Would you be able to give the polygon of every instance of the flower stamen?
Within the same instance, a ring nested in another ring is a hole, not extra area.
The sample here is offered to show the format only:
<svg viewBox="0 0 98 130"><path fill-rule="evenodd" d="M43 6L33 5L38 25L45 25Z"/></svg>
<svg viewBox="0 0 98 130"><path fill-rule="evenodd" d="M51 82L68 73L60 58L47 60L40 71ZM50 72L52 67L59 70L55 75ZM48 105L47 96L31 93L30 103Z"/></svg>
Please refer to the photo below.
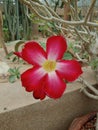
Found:
<svg viewBox="0 0 98 130"><path fill-rule="evenodd" d="M53 61L47 60L43 63L43 67L45 71L50 72L54 71L56 67L56 61Z"/></svg>

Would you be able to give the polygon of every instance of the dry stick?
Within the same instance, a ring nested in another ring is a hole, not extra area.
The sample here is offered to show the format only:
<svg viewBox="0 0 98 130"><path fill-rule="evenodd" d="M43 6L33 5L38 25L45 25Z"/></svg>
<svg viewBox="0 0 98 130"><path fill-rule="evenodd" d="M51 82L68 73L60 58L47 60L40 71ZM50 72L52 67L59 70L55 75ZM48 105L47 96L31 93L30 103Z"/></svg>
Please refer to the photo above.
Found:
<svg viewBox="0 0 98 130"><path fill-rule="evenodd" d="M45 0L46 5L49 6L49 4L47 0Z"/></svg>
<svg viewBox="0 0 98 130"><path fill-rule="evenodd" d="M72 30L72 26L70 30L66 28L70 27L69 28L71 27L67 26L65 27L61 27L62 29L68 32L70 31L72 34L75 32L74 27ZM88 33L83 31L79 31L78 29L78 33L84 35L82 34L87 35L88 35ZM55 26L59 29L61 28L57 25ZM94 36L94 34L89 34L92 36Z"/></svg>
<svg viewBox="0 0 98 130"><path fill-rule="evenodd" d="M70 5L70 7L72 11L74 14L73 20L76 16L77 21L78 20L80 20L80 19L77 13L77 0L75 0L75 7L73 8L74 7ZM83 25L82 24L81 29L85 30L83 31L87 33L87 35L91 35L90 32L89 28ZM87 43L85 39L81 36L80 31L75 28L75 31L76 33L83 42Z"/></svg>
<svg viewBox="0 0 98 130"><path fill-rule="evenodd" d="M89 15L89 11L92 11L90 10L93 8L94 4L95 3L91 4L90 9L88 11L88 15L86 15L85 20L85 21L67 21L62 19L56 15L53 16L53 9L51 12L49 8L47 8L47 6L39 4L39 3L29 0L27 0L31 2L28 2L23 0L19 0L21 1L26 4L27 4L30 9L37 15L41 18L45 20L49 20L50 21L51 20L56 22L60 22L61 24L65 24L67 26L71 25L74 26L80 25L81 26L85 26L82 28L86 27L85 28L88 35L90 33L86 26L87 25L94 26L98 26L98 24L91 22L89 22L85 23L85 22L87 18ZM47 16L42 16L35 8L36 6L41 8L45 10L46 13L47 11L48 16L46 17ZM76 34L81 38L79 39L83 39L81 40L87 43L87 41L81 36L80 32L77 32L79 31L75 29ZM67 2L69 2L68 0ZM75 10L74 11L75 13Z"/></svg>
<svg viewBox="0 0 98 130"><path fill-rule="evenodd" d="M75 5L74 9L75 7L75 12L76 16L75 14L76 18L77 21L78 17L78 9L77 4L77 0L74 1L74 7Z"/></svg>
<svg viewBox="0 0 98 130"><path fill-rule="evenodd" d="M61 31L66 31L71 33L72 35L76 37L77 35L74 33L72 33L76 31L73 30L73 27L69 26L62 27L61 25L61 27L56 24L55 23L56 28L61 29L63 30ZM85 34L85 33L80 31L80 33ZM64 33L64 35L65 35L65 34Z"/></svg>
<svg viewBox="0 0 98 130"><path fill-rule="evenodd" d="M97 100L98 100L98 96L91 94L84 88L82 91L84 92L84 94L90 98Z"/></svg>
<svg viewBox="0 0 98 130"><path fill-rule="evenodd" d="M93 0L89 9L88 10L87 14L84 21L86 24L89 17L91 14L91 12L94 7L96 0Z"/></svg>
<svg viewBox="0 0 98 130"><path fill-rule="evenodd" d="M82 77L78 78L80 79L80 83L81 82L87 87L91 90L97 95L98 95L98 90L91 85L84 79Z"/></svg>
<svg viewBox="0 0 98 130"><path fill-rule="evenodd" d="M83 38L76 28L74 28L74 29L76 33L82 41L89 44L89 42Z"/></svg>
<svg viewBox="0 0 98 130"><path fill-rule="evenodd" d="M61 19L61 18L53 9L46 5L46 8L50 11L52 15L56 17Z"/></svg>
<svg viewBox="0 0 98 130"><path fill-rule="evenodd" d="M52 17L51 13L49 11L46 7L46 6L40 4L36 2L34 2L30 0L31 5L35 6L33 7L39 7L36 9L40 10L38 9L43 9L45 13L47 13L50 18Z"/></svg>
<svg viewBox="0 0 98 130"><path fill-rule="evenodd" d="M73 15L72 16L74 20L75 16L76 16L76 19L79 20L81 19L79 18L78 14L76 15L76 13L78 13L76 10L77 10L76 7L77 9L77 5L75 1L75 6L74 8L71 4L70 7L72 14L75 14ZM89 27L87 27L83 25L81 27L82 31L83 29L85 33L86 31L88 35L89 34L90 36L90 32L88 28ZM78 0L76 0L76 1L77 1Z"/></svg>
<svg viewBox="0 0 98 130"><path fill-rule="evenodd" d="M38 11L34 9L34 7L32 7L32 5L31 5L31 0L25 1L25 0L20 0L21 2L24 3L25 5L27 5L32 12L34 12L36 15L39 16L41 19L44 19L44 20L51 21L52 20L52 21L59 22L68 26L68 25L72 25L72 26L85 25L85 26L93 26L93 27L98 27L98 24L97 23L89 22L85 23L84 20L81 20L81 21L67 21L60 18L58 18L53 16L50 17L45 17L38 13ZM41 8L43 7L43 5L37 4L37 6ZM50 13L49 10L47 10L47 13L49 13L48 15L50 15ZM36 4L33 2L33 4ZM45 6L44 9L45 9ZM34 5L35 6L35 5Z"/></svg>
<svg viewBox="0 0 98 130"><path fill-rule="evenodd" d="M77 19L77 20L81 20L80 19L78 15L77 6L77 0L75 0L75 5L74 9L72 5L70 5L70 7L71 9L74 14L73 20L76 15ZM84 25L82 25L81 28L82 29L86 32L88 32L86 33L90 35L90 31L89 28Z"/></svg>
<svg viewBox="0 0 98 130"><path fill-rule="evenodd" d="M50 21L52 20L52 16L51 13L43 5L40 5L39 7L37 3L38 8L41 8L42 7L47 12L48 15L50 15L50 17L42 16L41 14L39 14L39 12L32 6L34 4L34 2L29 3L29 6L32 12L34 12L37 16L39 16L40 18L48 21L49 20ZM34 5L35 7L36 5ZM31 4L32 3L32 4ZM44 7L44 8L43 7Z"/></svg>
<svg viewBox="0 0 98 130"><path fill-rule="evenodd" d="M85 64L89 63L85 60L87 59L81 59L81 58L78 53L75 53L76 57L78 60L79 61L83 62L81 63L87 63Z"/></svg>
<svg viewBox="0 0 98 130"><path fill-rule="evenodd" d="M60 23L59 28L60 30L62 35L64 36L65 35L61 25Z"/></svg>

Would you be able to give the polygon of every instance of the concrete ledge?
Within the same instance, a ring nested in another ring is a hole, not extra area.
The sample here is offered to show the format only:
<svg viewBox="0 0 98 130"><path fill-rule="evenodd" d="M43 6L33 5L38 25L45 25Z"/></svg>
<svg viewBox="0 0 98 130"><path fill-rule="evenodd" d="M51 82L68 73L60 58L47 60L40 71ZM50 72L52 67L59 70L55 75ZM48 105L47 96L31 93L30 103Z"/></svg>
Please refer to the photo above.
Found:
<svg viewBox="0 0 98 130"><path fill-rule="evenodd" d="M79 92L82 85L79 83L75 82L71 84L69 84L65 93L61 98L57 100L49 99L47 97L47 99L43 101L35 100L32 98L32 94L25 92L25 91L21 86L20 82L19 81L14 84L10 84L10 86L9 87L7 83L1 84L0 85L0 130L67 130L69 125L73 119L75 117L80 115L85 114L92 111L98 110L98 101L92 100L88 98L82 93ZM93 83L95 83L94 76L91 70L88 68L87 70L86 68L86 73L84 73L84 78L85 76L87 80ZM91 77L93 78L89 79L91 75Z"/></svg>

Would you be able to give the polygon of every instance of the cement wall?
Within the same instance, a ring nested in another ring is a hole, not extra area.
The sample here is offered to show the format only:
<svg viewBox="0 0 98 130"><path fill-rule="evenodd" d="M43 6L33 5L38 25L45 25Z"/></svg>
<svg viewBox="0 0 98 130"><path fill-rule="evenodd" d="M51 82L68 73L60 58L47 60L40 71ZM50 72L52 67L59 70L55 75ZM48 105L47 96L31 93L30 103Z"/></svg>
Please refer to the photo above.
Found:
<svg viewBox="0 0 98 130"><path fill-rule="evenodd" d="M65 93L60 99L56 100L51 99L47 98L46 99L42 101L36 100L33 99L32 94L32 93L26 93L23 87L21 87L20 81L17 81L17 82L13 84L5 83L0 83L0 130L68 130L68 128L70 124L75 117L83 115L90 112L98 110L98 101L91 99L86 96L81 92L80 93L80 88L84 87L79 83L77 82L67 84L67 89L65 92ZM95 79L93 74L91 70L86 68L84 70L83 78L84 77L90 82L95 83Z"/></svg>

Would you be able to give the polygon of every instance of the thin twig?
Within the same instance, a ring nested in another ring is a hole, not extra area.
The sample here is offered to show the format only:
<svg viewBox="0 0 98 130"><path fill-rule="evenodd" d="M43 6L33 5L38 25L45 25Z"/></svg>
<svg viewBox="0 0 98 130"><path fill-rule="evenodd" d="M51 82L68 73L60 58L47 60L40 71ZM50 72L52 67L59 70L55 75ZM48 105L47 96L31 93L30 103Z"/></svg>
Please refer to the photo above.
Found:
<svg viewBox="0 0 98 130"><path fill-rule="evenodd" d="M96 0L93 0L89 9L88 10L87 14L85 18L84 22L87 23L87 21L92 11L92 9L93 9L96 2Z"/></svg>
<svg viewBox="0 0 98 130"><path fill-rule="evenodd" d="M76 33L82 41L89 44L89 42L82 37L84 36L81 36L81 35L75 27L74 29Z"/></svg>
<svg viewBox="0 0 98 130"><path fill-rule="evenodd" d="M78 78L80 79L80 83L81 82L87 87L91 90L97 95L98 95L98 90L91 85L84 79L82 77Z"/></svg>
<svg viewBox="0 0 98 130"><path fill-rule="evenodd" d="M73 26L77 26L81 25L79 26L83 25L87 26L98 27L98 24L96 23L90 22L86 22L86 24L84 20L76 21L70 21L64 20L60 18L53 16L51 16L51 14L48 9L45 9L47 8L43 5L41 5L37 3L33 2L30 0L26 1L24 0L20 0L21 2L27 5L29 9L33 12L39 17L42 19L49 21L51 21L60 22L60 23L68 26L69 25ZM50 17L45 17L41 14L39 14L39 12L32 6L38 6L38 8L42 8L46 10L45 11L49 14L46 14Z"/></svg>
<svg viewBox="0 0 98 130"><path fill-rule="evenodd" d="M98 100L98 96L94 95L90 93L84 88L83 91L87 97L88 96L90 98L97 100Z"/></svg>

